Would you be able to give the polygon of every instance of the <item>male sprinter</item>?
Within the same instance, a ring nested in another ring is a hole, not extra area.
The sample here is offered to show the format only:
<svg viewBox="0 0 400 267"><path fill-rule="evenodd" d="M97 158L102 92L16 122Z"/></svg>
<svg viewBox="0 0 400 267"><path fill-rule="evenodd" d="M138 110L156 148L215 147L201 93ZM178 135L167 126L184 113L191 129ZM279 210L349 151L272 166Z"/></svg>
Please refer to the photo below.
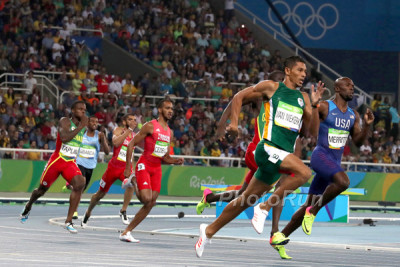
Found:
<svg viewBox="0 0 400 267"><path fill-rule="evenodd" d="M255 120L255 133L251 143L248 146L245 156L245 160L246 164L250 170L247 174L240 190L225 191L225 192L217 194L212 193L211 189L205 189L203 193L203 197L196 207L197 214L201 214L206 207L210 207L210 203L212 203L220 201L229 202L244 192L251 180L258 167L256 164L254 157L254 152L258 143L260 140L260 136L264 127L265 123L265 113L262 105L259 109L260 111L258 116ZM218 124L217 135L218 138L223 138L225 133L226 123L231 113L232 100L226 108L223 113ZM281 71L275 71L270 74L268 78L276 82L282 82L284 78L284 73ZM257 103L258 101L253 102Z"/></svg>
<svg viewBox="0 0 400 267"><path fill-rule="evenodd" d="M320 123L318 137L318 143L311 156L311 167L316 173L310 187L308 196L304 205L295 212L290 221L281 232L287 237L301 225L305 234L310 235L312 230L312 224L319 210L337 196L348 188L350 182L348 176L341 167L341 160L344 148L349 135L351 135L353 141L358 147L362 145L369 135L370 127L375 119L371 109L367 109L363 119L365 124L361 129L359 113L348 106L348 102L352 100L354 92L354 84L352 80L346 77L342 77L335 80L335 99L321 102L318 108L319 119Z"/></svg>
<svg viewBox="0 0 400 267"><path fill-rule="evenodd" d="M135 172L136 177L132 176L132 182L137 184L141 201L144 205L136 214L134 218L119 237L121 241L138 243L136 242L140 242L131 235L131 231L144 220L155 205L161 188L161 180L162 176L161 163L164 162L168 164L177 164L179 165L183 163L183 158L171 158L169 152L170 142L173 138L173 133L168 126L168 121L172 118L173 112L173 102L169 98L165 98L157 105L159 117L143 125L138 133L128 145L127 158L131 157L134 146L140 143L144 140L144 150L136 165ZM127 160L124 174L127 178L131 173L131 163Z"/></svg>
<svg viewBox="0 0 400 267"><path fill-rule="evenodd" d="M319 103L324 89L323 84L319 83L317 90L312 90L311 97L311 103L307 94L295 89L302 85L306 76L306 68L305 61L297 56L286 58L284 63L285 71L285 79L283 83L266 80L239 92L233 97L232 106L231 124L226 128L231 135L237 134L238 117L242 104L257 99L263 98L266 122L262 139L257 146L255 156L258 169L246 190L237 198L229 203L219 217L210 225L200 224L200 235L195 247L197 257L201 257L204 250L205 245L216 232L250 206L261 196L272 189L273 184L277 182L280 176L279 170L289 171L295 175L289 179L285 179L271 197L279 202L288 194L306 182L311 176L311 171L299 158L292 154L295 142L303 122L305 129L316 126L309 123L317 118L317 113L314 108ZM258 219L263 225L271 207L269 201L266 209ZM288 240L284 237L275 239L274 245L280 245ZM254 226L257 230L258 226L252 222Z"/></svg>
<svg viewBox="0 0 400 267"><path fill-rule="evenodd" d="M84 192L90 182L92 175L93 171L97 165L98 157L100 150L104 151L107 156L110 151L107 140L104 133L98 131L98 118L92 115L89 119L87 130L84 135L81 147L76 162L83 175L86 179L85 186L83 190ZM71 190L72 186L67 182L63 189L66 188ZM78 212L74 211L73 219L78 219Z"/></svg>
<svg viewBox="0 0 400 267"><path fill-rule="evenodd" d="M265 121L266 121L264 108L262 105L259 109L260 111L255 121L255 134L250 144L248 145L245 156L245 160L246 164L250 170L247 174L240 190L235 190L223 192L224 193L215 194L209 189L204 189L202 200L197 204L196 208L197 214L201 214L205 207L210 207L210 203L221 201L227 202L231 201L243 193L246 189L258 168L254 156L256 148L265 125ZM275 238L279 236L279 221L283 206L283 201L280 204L273 207L271 234L270 243ZM231 111L231 101L223 113L219 122L217 132L217 137L222 137L225 132L226 122L227 121ZM283 82L285 76L284 72L278 70L271 73L268 78L273 81L278 82ZM291 259L291 257L286 254L285 247L281 245L275 245L274 247L279 253L282 259ZM301 154L301 139L297 138L294 154L300 158ZM275 187L278 188L280 183L287 177L288 173L282 171L282 175Z"/></svg>
<svg viewBox="0 0 400 267"><path fill-rule="evenodd" d="M130 162L134 160L132 156L127 157L127 147L129 143L135 135L134 130L137 126L136 117L130 113L122 118L123 127L118 127L114 130L112 139L113 147L113 156L109 163L105 172L100 182L99 189L92 197L88 208L80 225L84 228L86 227L92 211L97 204L107 193L114 182L118 179L122 181L125 179L124 175L125 165L127 161ZM129 219L127 218L126 211L134 192L134 187L128 187L125 189L123 205L120 214L123 224L129 224Z"/></svg>
<svg viewBox="0 0 400 267"><path fill-rule="evenodd" d="M33 191L30 198L25 207L20 217L21 222L24 223L28 218L33 203L42 196L43 196L50 187L56 180L61 173L62 177L73 186L70 196L70 203L67 217L65 221L65 228L71 233L78 233L72 222L73 213L77 210L85 183L85 179L81 172L76 164L75 160L78 154L86 127L88 123L88 118L85 114L86 110L86 104L82 101L75 101L71 108L71 118L64 117L60 119L56 144L56 148L54 152L46 165L40 181L40 186Z"/></svg>

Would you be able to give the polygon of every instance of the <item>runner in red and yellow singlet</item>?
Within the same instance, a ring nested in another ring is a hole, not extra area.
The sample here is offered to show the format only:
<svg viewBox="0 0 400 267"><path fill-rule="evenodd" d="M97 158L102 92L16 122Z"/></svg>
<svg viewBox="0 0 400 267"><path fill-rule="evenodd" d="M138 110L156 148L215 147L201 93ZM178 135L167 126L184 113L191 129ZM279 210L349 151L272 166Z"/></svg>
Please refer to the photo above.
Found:
<svg viewBox="0 0 400 267"><path fill-rule="evenodd" d="M136 177L132 176L132 183L137 184L139 192L138 197L144 206L136 213L135 217L120 236L120 241L131 242L140 242L131 236L131 231L144 220L155 205L161 188L161 178L162 174L161 167L162 162L169 164L177 164L179 165L183 163L183 158L172 158L169 153L170 142L173 138L173 134L167 123L171 118L173 114L173 102L168 98L164 98L158 105L158 112L159 116L157 120L153 120L145 124L134 138L129 144L127 152L127 157L131 156L134 149L132 148L144 140L144 151L141 156L136 165L135 171ZM127 161L124 174L127 178L131 173L131 164Z"/></svg>
<svg viewBox="0 0 400 267"><path fill-rule="evenodd" d="M127 149L128 145L135 135L134 130L137 125L136 117L131 114L123 116L122 121L124 127L118 127L114 130L112 139L113 145L113 157L109 162L107 168L100 181L99 190L91 197L91 201L82 221L81 226L86 227L92 211L97 204L108 192L112 184L117 180L123 181L125 178L124 173L126 162L133 162L132 154L127 158ZM126 187L124 195L124 200L122 208L120 211L120 216L124 224L130 224L126 214L126 210L134 193L134 187Z"/></svg>
<svg viewBox="0 0 400 267"><path fill-rule="evenodd" d="M58 133L56 143L56 150L52 155L43 172L40 182L40 186L32 192L30 199L25 206L20 218L22 223L26 222L32 206L35 201L45 194L50 187L61 174L65 180L73 186L73 190L71 191L70 204L67 217L65 221L65 226L68 231L72 233L77 233L77 231L74 227L72 221L73 214L77 209L85 183L85 178L76 164L76 158L79 152L85 130L88 123L88 118L85 114L86 110L86 104L82 101L76 101L71 108L71 117L69 118L65 117L61 118L58 128Z"/></svg>

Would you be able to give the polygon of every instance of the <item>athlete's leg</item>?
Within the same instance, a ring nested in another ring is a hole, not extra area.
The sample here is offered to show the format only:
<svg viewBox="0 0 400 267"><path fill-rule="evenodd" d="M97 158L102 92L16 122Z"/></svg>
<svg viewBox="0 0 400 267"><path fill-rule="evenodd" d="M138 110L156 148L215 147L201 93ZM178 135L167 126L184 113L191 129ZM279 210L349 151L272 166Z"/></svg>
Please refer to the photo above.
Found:
<svg viewBox="0 0 400 267"><path fill-rule="evenodd" d="M283 201L281 201L278 203L272 209L272 219L271 236L276 232L280 231L279 230L279 222L283 207ZM275 188L275 192L280 185L281 184L282 180L287 179L288 175L284 174L282 174L280 180L276 183Z"/></svg>
<svg viewBox="0 0 400 267"><path fill-rule="evenodd" d="M156 203L156 200L159 194L159 192L155 191L150 190L152 189L143 189L139 191L141 192L140 193L143 204L142 208L136 213L134 218L133 219L121 235L125 235L132 230L138 226L147 216Z"/></svg>
<svg viewBox="0 0 400 267"><path fill-rule="evenodd" d="M282 231L283 234L287 237L291 235L295 230L301 226L305 213L307 207L311 206L314 203L318 202L319 198L319 196L311 194L309 194L305 203L293 214L291 219L287 225L286 225Z"/></svg>
<svg viewBox="0 0 400 267"><path fill-rule="evenodd" d="M349 179L347 175L344 171L342 171L333 175L333 177L332 182L328 185L320 198L318 202L314 203L309 211L311 214L316 215L321 208L327 204L337 196L348 188L350 183Z"/></svg>
<svg viewBox="0 0 400 267"><path fill-rule="evenodd" d="M84 190L83 190L84 192L87 188L91 180L92 175L93 173L93 169L86 169L85 176L86 180Z"/></svg>
<svg viewBox="0 0 400 267"><path fill-rule="evenodd" d="M73 186L70 196L70 203L67 217L65 221L66 223L68 222L72 222L72 218L75 211L77 210L85 184L85 179L86 178L81 175L77 175L72 178L71 182L72 188Z"/></svg>
<svg viewBox="0 0 400 267"><path fill-rule="evenodd" d="M35 203L37 199L38 199L44 195L47 192L48 188L43 185L39 185L39 187L34 190L33 191L29 200L26 204L24 210L21 215L25 215L31 210L33 203Z"/></svg>
<svg viewBox="0 0 400 267"><path fill-rule="evenodd" d="M245 182L244 182L240 190L236 190L224 191L226 192L216 194L212 193L207 195L206 200L207 203L212 203L221 201L222 202L229 202L236 198L244 192L248 186L249 185Z"/></svg>
<svg viewBox="0 0 400 267"><path fill-rule="evenodd" d="M284 180L274 193L270 196L268 200L260 205L260 208L269 211L274 203L275 204L291 193L296 189L305 183L311 176L311 171L299 158L292 154L290 154L285 157L280 166L282 170L293 172L294 176ZM276 201L273 203L271 202Z"/></svg>
<svg viewBox="0 0 400 267"><path fill-rule="evenodd" d="M128 205L129 205L132 198L133 194L135 190L135 188L133 187L127 187L124 193L124 196L123 205L120 211L122 212L127 210Z"/></svg>
<svg viewBox="0 0 400 267"><path fill-rule="evenodd" d="M209 239L218 231L224 226L239 215L243 211L247 208L255 203L264 193L269 191L273 187L257 179L252 179L249 185L242 195L237 198L229 203L224 209L220 216L211 224L206 228L206 234Z"/></svg>
<svg viewBox="0 0 400 267"><path fill-rule="evenodd" d="M92 195L90 203L88 208L85 214L85 217L89 218L91 215L91 213L94 208L98 203L98 202L108 193L99 189L96 193Z"/></svg>

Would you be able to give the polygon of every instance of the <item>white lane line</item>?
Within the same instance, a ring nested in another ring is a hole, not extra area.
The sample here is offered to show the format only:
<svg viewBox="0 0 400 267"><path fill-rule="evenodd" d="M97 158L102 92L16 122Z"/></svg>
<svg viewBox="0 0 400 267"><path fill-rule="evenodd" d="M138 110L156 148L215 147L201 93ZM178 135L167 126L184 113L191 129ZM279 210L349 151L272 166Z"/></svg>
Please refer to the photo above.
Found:
<svg viewBox="0 0 400 267"><path fill-rule="evenodd" d="M380 221L400 221L400 218L383 217L349 217L349 220L359 220L370 219Z"/></svg>
<svg viewBox="0 0 400 267"><path fill-rule="evenodd" d="M324 243L318 242L291 241L291 243L313 246L332 248L345 249L364 250L369 251L373 250L384 251L400 252L400 247L387 247L367 245L347 244ZM133 230L132 233L140 233L154 235L165 235L176 236L189 237L193 238L198 236L198 234L187 233L161 232L161 230L165 231L170 229L156 229L151 231L141 230ZM265 238L240 237L234 236L217 236L219 235L213 237L213 239L237 240L240 241L265 241ZM120 232L122 231L115 228L90 226L88 225L85 229L99 230L108 231L115 231ZM64 217L57 218L53 218L49 220L50 224L63 226L64 222L60 223L59 220L64 220ZM154 216L151 218L175 218L177 215L151 215L147 217ZM92 218L118 218L118 215L112 215L110 216L92 216ZM197 229L195 228L181 228L178 230L187 229ZM171 228L171 230L175 230L178 228ZM202 215L192 215L195 216L204 216Z"/></svg>

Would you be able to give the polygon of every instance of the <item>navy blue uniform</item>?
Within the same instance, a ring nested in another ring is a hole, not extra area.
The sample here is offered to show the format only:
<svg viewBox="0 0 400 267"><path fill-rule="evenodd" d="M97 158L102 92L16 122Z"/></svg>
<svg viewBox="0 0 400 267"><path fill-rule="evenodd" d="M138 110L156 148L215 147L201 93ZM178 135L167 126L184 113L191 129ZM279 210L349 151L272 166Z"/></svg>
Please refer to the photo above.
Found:
<svg viewBox="0 0 400 267"><path fill-rule="evenodd" d="M320 123L318 139L317 145L311 156L311 167L316 173L314 178L310 187L309 193L317 195L322 194L327 186L332 182L332 178L336 173L344 171L341 167L341 160L345 145L351 130L354 125L355 119L355 113L349 106L344 113L338 108L334 102L329 100L328 102L329 106L329 111L325 120Z"/></svg>

